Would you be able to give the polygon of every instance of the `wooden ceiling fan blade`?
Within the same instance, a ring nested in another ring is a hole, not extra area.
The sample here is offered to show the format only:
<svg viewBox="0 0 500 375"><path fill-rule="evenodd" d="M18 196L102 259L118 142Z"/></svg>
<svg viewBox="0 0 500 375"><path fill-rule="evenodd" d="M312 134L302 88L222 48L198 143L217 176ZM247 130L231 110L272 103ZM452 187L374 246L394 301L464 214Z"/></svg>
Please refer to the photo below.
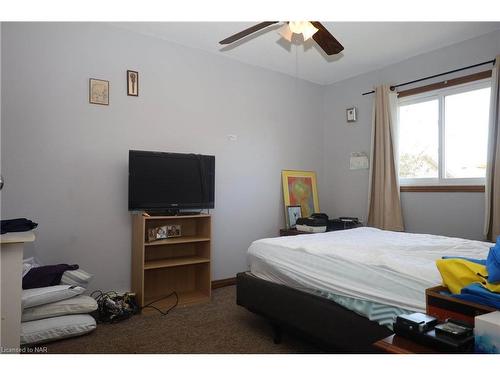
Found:
<svg viewBox="0 0 500 375"><path fill-rule="evenodd" d="M248 28L229 37L219 42L219 43L223 45L230 44L236 41L256 32L271 25L278 23L280 21L265 21Z"/></svg>
<svg viewBox="0 0 500 375"><path fill-rule="evenodd" d="M327 55L332 55L340 53L344 48L335 38L320 22L316 21L310 21L312 25L318 29L318 30L312 37L317 44L322 48Z"/></svg>

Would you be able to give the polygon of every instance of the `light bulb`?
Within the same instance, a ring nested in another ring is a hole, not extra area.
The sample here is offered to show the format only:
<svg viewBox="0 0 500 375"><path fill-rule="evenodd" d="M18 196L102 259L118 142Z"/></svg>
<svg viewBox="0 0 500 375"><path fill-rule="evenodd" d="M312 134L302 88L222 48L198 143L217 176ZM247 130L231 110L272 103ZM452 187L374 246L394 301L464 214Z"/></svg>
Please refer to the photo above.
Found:
<svg viewBox="0 0 500 375"><path fill-rule="evenodd" d="M289 24L284 24L278 31L278 32L283 38L289 42L291 42L293 33L292 32L289 26Z"/></svg>
<svg viewBox="0 0 500 375"><path fill-rule="evenodd" d="M312 37L318 30L317 28L313 26L310 22L307 22L308 26L304 29L302 33L304 41L306 41Z"/></svg>
<svg viewBox="0 0 500 375"><path fill-rule="evenodd" d="M289 23L284 25L279 31L279 34L284 38L290 42L292 38L292 34L302 34L304 41L309 39L319 30L308 21L290 21Z"/></svg>

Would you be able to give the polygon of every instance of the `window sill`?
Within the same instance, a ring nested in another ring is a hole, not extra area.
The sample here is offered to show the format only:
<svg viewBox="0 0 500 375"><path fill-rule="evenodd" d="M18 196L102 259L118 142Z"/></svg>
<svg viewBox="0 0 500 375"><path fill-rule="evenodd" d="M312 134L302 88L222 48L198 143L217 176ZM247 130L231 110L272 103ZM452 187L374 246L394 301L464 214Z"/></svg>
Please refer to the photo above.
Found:
<svg viewBox="0 0 500 375"><path fill-rule="evenodd" d="M485 192L485 185L446 185L424 186L414 185L410 186L406 185L407 186L400 186L400 192L479 192Z"/></svg>

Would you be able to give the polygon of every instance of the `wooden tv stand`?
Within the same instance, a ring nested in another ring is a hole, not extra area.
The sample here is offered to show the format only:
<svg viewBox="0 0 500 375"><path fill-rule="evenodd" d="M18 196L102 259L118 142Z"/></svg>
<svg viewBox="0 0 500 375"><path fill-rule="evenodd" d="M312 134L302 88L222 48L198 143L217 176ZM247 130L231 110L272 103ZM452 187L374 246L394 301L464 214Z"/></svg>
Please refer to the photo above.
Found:
<svg viewBox="0 0 500 375"><path fill-rule="evenodd" d="M138 302L142 307L175 291L179 295L179 306L209 301L211 294L211 215L171 216L144 216L140 214L133 214L132 244L132 289L136 294ZM173 224L181 225L182 236L149 242L147 240L147 229L160 226ZM175 304L175 296L155 303L154 306L163 310ZM143 312L154 311L153 309L147 309Z"/></svg>

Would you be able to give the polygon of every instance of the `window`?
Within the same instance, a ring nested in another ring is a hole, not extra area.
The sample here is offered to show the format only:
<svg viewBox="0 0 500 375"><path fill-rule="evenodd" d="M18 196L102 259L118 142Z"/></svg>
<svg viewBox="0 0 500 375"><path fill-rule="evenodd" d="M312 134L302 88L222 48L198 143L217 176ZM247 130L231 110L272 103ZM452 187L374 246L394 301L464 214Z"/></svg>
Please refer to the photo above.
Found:
<svg viewBox="0 0 500 375"><path fill-rule="evenodd" d="M486 172L487 145L490 92L490 80L484 80L459 86L432 91L412 96L404 97L399 100L399 175L401 185L483 185Z"/></svg>

